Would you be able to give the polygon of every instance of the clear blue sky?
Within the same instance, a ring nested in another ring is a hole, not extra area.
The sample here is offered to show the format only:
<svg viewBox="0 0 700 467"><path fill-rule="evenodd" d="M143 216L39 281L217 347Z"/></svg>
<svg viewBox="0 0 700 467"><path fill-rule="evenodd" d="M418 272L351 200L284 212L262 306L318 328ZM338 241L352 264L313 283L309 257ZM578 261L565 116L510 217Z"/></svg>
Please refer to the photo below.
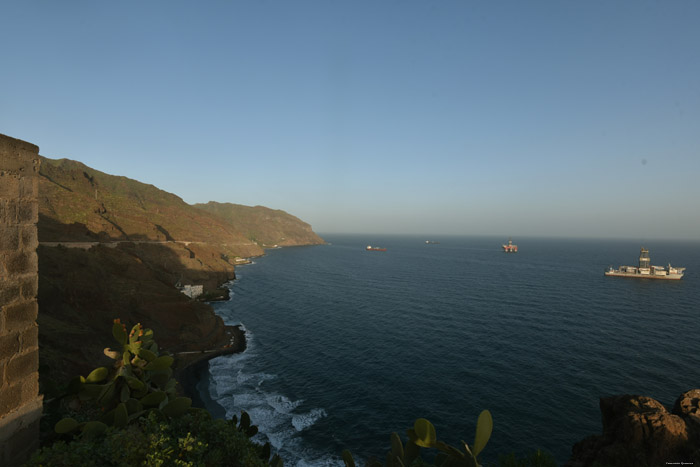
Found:
<svg viewBox="0 0 700 467"><path fill-rule="evenodd" d="M153 184L192 203L214 200L283 209L307 221L319 232L349 232L579 236L637 238L700 238L700 1L388 1L251 1L163 2L25 1L3 2L0 8L0 132L40 145L42 156L76 159L96 169Z"/></svg>

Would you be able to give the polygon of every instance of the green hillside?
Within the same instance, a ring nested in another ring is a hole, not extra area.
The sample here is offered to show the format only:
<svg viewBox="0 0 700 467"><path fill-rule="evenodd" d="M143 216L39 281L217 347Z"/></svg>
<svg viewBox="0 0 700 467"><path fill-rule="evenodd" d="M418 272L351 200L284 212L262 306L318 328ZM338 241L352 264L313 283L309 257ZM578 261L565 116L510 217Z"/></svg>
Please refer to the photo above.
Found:
<svg viewBox="0 0 700 467"><path fill-rule="evenodd" d="M177 196L154 187L125 177L109 175L93 169L79 162L63 159L55 160L42 158L40 186L40 211L43 223L40 227L40 241L139 240L167 241L172 240L216 243L238 249L245 254L258 254L263 253L231 225L188 204Z"/></svg>
<svg viewBox="0 0 700 467"><path fill-rule="evenodd" d="M291 215L281 210L275 210L261 206L252 207L229 203L212 202L204 204L195 204L194 206L202 210L213 214L225 220L250 240L254 241L263 246L287 246L317 244L324 244L323 239L313 232L310 225Z"/></svg>

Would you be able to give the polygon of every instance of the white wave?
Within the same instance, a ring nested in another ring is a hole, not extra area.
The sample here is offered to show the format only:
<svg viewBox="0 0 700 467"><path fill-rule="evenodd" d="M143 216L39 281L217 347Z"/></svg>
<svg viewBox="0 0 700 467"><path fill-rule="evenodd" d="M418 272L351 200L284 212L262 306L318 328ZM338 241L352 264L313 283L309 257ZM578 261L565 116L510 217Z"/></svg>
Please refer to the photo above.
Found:
<svg viewBox="0 0 700 467"><path fill-rule="evenodd" d="M286 397L282 395L274 394L269 394L266 398L268 404L272 407L278 412L282 414L288 414L297 407L304 401L302 400L292 401Z"/></svg>
<svg viewBox="0 0 700 467"><path fill-rule="evenodd" d="M300 432L316 423L320 418L327 416L327 413L322 409L317 408L312 410L306 414L294 415L292 418L292 424L296 430Z"/></svg>
<svg viewBox="0 0 700 467"><path fill-rule="evenodd" d="M242 323L235 323L240 325L246 336L247 347L245 352L218 357L209 361L209 391L211 398L224 408L228 419L240 415L240 411L245 411L250 415L252 423L258 426L259 431L255 438L257 442L269 442L276 452L284 458L287 465L306 467L311 466L342 466L343 462L337 458L331 458L326 454L307 448L299 434L312 426L320 419L328 415L323 408L314 408L305 412L299 411L299 407L304 403L303 399L293 400L286 396L273 391L264 382L278 379L277 375L257 371L250 371L249 361L256 359L257 348L254 336ZM222 312L222 317L227 324L232 324L234 317Z"/></svg>
<svg viewBox="0 0 700 467"><path fill-rule="evenodd" d="M339 465L326 462L320 453L311 453L303 454L305 450L299 433L314 425L321 418L328 415L323 408L314 408L307 412L297 413L304 400L293 400L282 394L266 390L262 382L277 378L277 376L261 372L255 373L245 373L245 358L221 360L210 368L211 379L210 394L226 411L226 417L240 416L242 410L249 414L253 423L258 426L259 432L257 436L260 442L268 441L274 449L288 461L288 465L294 465L294 460L300 460L301 465ZM226 368L227 363L233 367Z"/></svg>

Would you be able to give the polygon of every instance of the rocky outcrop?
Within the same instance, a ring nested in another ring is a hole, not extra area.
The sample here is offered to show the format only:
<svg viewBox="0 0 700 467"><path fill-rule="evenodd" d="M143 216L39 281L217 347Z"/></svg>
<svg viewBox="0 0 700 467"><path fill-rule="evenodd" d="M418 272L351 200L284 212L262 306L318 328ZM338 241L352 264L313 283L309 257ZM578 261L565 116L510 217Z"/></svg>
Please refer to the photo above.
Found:
<svg viewBox="0 0 700 467"><path fill-rule="evenodd" d="M605 466L645 466L690 465L700 462L700 389L695 389L682 394L677 399L671 412L658 401L649 397L633 395L622 395L600 398L603 434L591 436L573 446L571 459L566 466L572 467Z"/></svg>

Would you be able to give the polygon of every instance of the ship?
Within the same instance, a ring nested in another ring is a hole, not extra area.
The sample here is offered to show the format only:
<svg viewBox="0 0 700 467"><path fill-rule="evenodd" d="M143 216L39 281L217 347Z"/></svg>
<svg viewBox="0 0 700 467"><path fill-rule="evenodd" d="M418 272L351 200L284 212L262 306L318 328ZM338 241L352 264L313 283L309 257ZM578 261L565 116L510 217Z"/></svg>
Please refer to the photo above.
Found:
<svg viewBox="0 0 700 467"><path fill-rule="evenodd" d="M385 248L374 246L368 245L366 248L367 251L387 251L387 249Z"/></svg>
<svg viewBox="0 0 700 467"><path fill-rule="evenodd" d="M620 266L619 269L614 269L611 265L604 273L605 276L636 278L650 279L679 280L683 277L685 268L672 267L670 263L666 266L653 266L650 261L649 250L642 247L640 253L638 266Z"/></svg>
<svg viewBox="0 0 700 467"><path fill-rule="evenodd" d="M502 246L504 252L509 253L517 253L518 249L517 245L512 244L512 239L509 238L508 243L503 245Z"/></svg>
<svg viewBox="0 0 700 467"><path fill-rule="evenodd" d="M439 241L427 240L424 242L427 244L437 244L441 243Z"/></svg>

